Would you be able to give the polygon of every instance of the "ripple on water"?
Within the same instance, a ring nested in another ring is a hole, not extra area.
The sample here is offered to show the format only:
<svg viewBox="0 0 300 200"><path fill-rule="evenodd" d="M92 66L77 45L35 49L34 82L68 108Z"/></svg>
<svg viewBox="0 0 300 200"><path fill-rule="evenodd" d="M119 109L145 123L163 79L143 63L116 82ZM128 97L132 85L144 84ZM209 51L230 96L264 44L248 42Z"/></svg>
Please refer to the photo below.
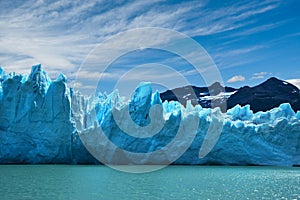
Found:
<svg viewBox="0 0 300 200"><path fill-rule="evenodd" d="M171 166L159 171L146 174L129 174L116 171L104 166L78 166L56 165L36 165L32 166L16 165L11 166L4 165L0 167L0 194L1 200L10 199L88 199L120 199L124 200L129 199L300 199L300 168L258 167L214 167L192 166Z"/></svg>

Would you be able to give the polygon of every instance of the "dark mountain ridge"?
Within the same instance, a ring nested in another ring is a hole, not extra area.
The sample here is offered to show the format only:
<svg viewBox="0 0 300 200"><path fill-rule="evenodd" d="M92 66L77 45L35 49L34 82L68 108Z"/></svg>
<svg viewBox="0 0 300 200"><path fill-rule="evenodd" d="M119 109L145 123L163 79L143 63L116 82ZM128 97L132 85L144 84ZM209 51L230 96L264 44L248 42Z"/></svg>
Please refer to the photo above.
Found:
<svg viewBox="0 0 300 200"><path fill-rule="evenodd" d="M181 104L186 105L187 100L191 100L193 105L200 104L203 108L208 108L212 107L212 100L215 106L220 105L227 103L227 109L233 108L235 105L239 105L243 106L249 104L251 109L255 112L262 111L266 111L276 107L283 103L290 103L292 107L295 112L300 110L300 90L295 86L285 81L273 77L258 85L253 87L245 86L238 89L230 87L224 87L219 83L217 82L212 85L208 87L185 86L180 88L176 88L172 90L168 90L160 94L162 101L179 101Z"/></svg>
<svg viewBox="0 0 300 200"><path fill-rule="evenodd" d="M237 89L230 87L224 87L218 82L215 83L208 87L203 87L191 86L191 85L173 89L172 90L168 90L160 94L160 97L162 101L179 101L182 105L186 105L186 101L190 100L193 105L195 105L199 104L203 107L208 108L212 107L211 106L212 101L205 97L211 96L215 96L221 93L221 92L232 93L230 92L235 92ZM222 98L221 97L220 103L221 103L226 99ZM217 101L216 99L214 103Z"/></svg>
<svg viewBox="0 0 300 200"><path fill-rule="evenodd" d="M285 81L280 80L274 77L273 77L256 86L252 87L243 87L239 89L236 93L229 97L227 104L227 108L231 108L238 104L242 106L249 104L251 109L255 112L262 111L266 111L276 107L283 103L290 103L294 111L300 111L300 90L295 86Z"/></svg>

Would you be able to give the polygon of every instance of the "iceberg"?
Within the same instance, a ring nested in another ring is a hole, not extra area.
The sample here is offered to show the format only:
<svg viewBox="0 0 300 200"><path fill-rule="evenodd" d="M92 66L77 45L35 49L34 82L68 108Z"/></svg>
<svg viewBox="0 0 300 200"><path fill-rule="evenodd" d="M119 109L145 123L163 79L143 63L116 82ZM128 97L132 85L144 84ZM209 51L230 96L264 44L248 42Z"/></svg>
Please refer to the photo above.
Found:
<svg viewBox="0 0 300 200"><path fill-rule="evenodd" d="M39 164L48 163L81 164L177 164L200 165L257 165L300 166L300 112L295 113L289 103L283 103L278 107L268 111L255 113L251 110L249 105L243 106L238 105L222 113L220 108L203 108L199 105L193 106L189 100L185 106L175 101L161 101L159 92L152 92L151 83L141 83L136 89L130 100L126 102L116 90L110 94L99 94L91 97L85 96L67 86L67 77L61 73L56 80L51 80L41 65L34 65L29 76L13 74L8 74L0 67L0 163L4 164L13 163ZM210 144L210 149L202 151L204 146ZM213 133L220 130L219 136ZM200 157L199 152L206 152Z"/></svg>

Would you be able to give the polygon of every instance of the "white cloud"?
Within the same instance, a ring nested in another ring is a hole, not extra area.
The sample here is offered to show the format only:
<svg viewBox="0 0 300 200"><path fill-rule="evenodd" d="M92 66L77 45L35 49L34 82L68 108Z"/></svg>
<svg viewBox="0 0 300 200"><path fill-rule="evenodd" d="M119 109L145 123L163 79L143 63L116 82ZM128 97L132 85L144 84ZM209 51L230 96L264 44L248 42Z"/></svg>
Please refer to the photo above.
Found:
<svg viewBox="0 0 300 200"><path fill-rule="evenodd" d="M251 80L258 79L264 79L266 77L263 75L257 75L259 76L255 76L251 77Z"/></svg>
<svg viewBox="0 0 300 200"><path fill-rule="evenodd" d="M215 58L219 59L223 59L228 57L241 56L243 54L245 54L261 49L266 47L262 45L254 45L256 46L252 46L244 48L240 48L231 50L227 50L226 52L222 51L224 52L215 55Z"/></svg>
<svg viewBox="0 0 300 200"><path fill-rule="evenodd" d="M237 32L229 35L228 37L232 38L233 37L241 36L245 36L254 34L270 30L278 27L285 24L291 20L285 20L283 21L282 21L274 23L265 24L258 26L256 26L252 28L250 28L243 30Z"/></svg>
<svg viewBox="0 0 300 200"><path fill-rule="evenodd" d="M234 76L227 80L228 83L241 82L245 81L245 77L241 75L238 75Z"/></svg>
<svg viewBox="0 0 300 200"><path fill-rule="evenodd" d="M285 80L285 81L290 83L294 85L300 89L300 79L287 79L289 80Z"/></svg>
<svg viewBox="0 0 300 200"><path fill-rule="evenodd" d="M0 57L0 64L8 71L15 71L18 73L30 72L29 67L40 62L45 68L52 78L56 78L60 71L73 79L75 73L90 51L100 43L114 35L132 28L151 27L161 27L173 29L182 32L191 36L200 35L209 35L237 29L253 23L252 17L275 9L279 5L277 0L269 0L261 2L249 2L237 3L223 7L213 8L206 6L208 1L184 1L180 3L171 4L162 0L146 1L138 1L138 0L126 2L122 1L108 2L103 0L87 2L83 3L79 0L44 1L27 0L20 3L15 3L14 1L0 2L1 9L6 11L0 13L0 54L6 54ZM254 46L230 51L226 55L231 56L248 53L263 47L261 46ZM169 37L166 35L158 35L153 40L154 43L164 42ZM128 41L124 41L109 47L112 50L128 45ZM88 70L85 74L87 78L96 77L100 74L91 74L92 70ZM271 29L273 25L261 27L262 30ZM106 54L98 57L104 58L110 54L110 50Z"/></svg>
<svg viewBox="0 0 300 200"><path fill-rule="evenodd" d="M253 76L263 76L268 74L268 72L256 72L258 73L254 73Z"/></svg>
<svg viewBox="0 0 300 200"><path fill-rule="evenodd" d="M258 73L254 73L251 78L251 80L260 79L264 79L267 75L271 75L271 73L267 72L256 72Z"/></svg>
<svg viewBox="0 0 300 200"><path fill-rule="evenodd" d="M251 17L270 11L278 7L279 5L278 1L274 0L268 1L259 1L261 2L253 1L237 3L230 5L226 6L216 9L204 9L200 10L194 9L194 12L197 12L198 17L203 19L198 19L197 23L193 28L188 31L188 34L193 35L206 35L218 33L237 29L253 23ZM191 16L193 12L190 12L189 16Z"/></svg>

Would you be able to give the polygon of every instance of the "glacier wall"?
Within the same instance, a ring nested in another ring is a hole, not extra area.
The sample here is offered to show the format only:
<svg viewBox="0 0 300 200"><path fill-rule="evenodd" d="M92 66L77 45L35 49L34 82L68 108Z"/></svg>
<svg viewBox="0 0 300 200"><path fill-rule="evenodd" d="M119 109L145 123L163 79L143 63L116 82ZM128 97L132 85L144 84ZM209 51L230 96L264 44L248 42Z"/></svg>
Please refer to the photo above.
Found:
<svg viewBox="0 0 300 200"><path fill-rule="evenodd" d="M285 166L300 165L300 112L295 113L289 104L283 104L278 107L266 112L253 113L248 106L242 107L238 105L223 114L218 108L212 109L206 109L198 105L194 107L189 102L185 107L177 102L161 102L158 92L152 93L151 83L144 83L139 85L129 102L124 101L115 90L112 94L101 94L91 97L86 97L68 87L66 77L61 73L56 80L51 80L39 64L33 67L29 76L13 74L6 74L0 67L0 163L75 163L94 164L98 163L97 159L106 163L117 164L163 164L171 162L175 164L209 164L232 165L268 165ZM211 124L222 123L222 132L214 146L214 138L207 137L207 132ZM199 151L204 142L213 144L212 151L202 158L199 158ZM187 140L191 141L186 151L173 162ZM172 143L176 136L175 148L168 151L160 151ZM143 137L144 131L146 129L158 133L150 137ZM192 129L191 122L197 122L197 127L193 136ZM125 152L134 152L145 156L140 157L132 156ZM176 134L182 128L185 133L177 138ZM105 137L98 135L102 131ZM126 134L131 131L133 135ZM156 154L151 152L161 152Z"/></svg>

